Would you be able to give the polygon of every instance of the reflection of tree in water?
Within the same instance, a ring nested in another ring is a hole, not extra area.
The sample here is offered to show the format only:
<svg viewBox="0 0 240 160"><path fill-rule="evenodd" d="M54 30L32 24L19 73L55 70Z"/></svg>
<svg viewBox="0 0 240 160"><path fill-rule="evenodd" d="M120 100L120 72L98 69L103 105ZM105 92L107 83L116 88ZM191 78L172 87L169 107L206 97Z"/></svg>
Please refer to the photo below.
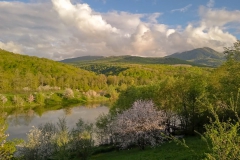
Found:
<svg viewBox="0 0 240 160"><path fill-rule="evenodd" d="M33 110L31 109L30 109L24 114L23 115L24 123L25 125L29 125L32 120L33 120L34 116L35 115Z"/></svg>
<svg viewBox="0 0 240 160"><path fill-rule="evenodd" d="M3 118L7 117L7 112L0 112L0 117Z"/></svg>
<svg viewBox="0 0 240 160"><path fill-rule="evenodd" d="M18 107L14 109L10 117L8 117L8 122L14 124L12 125L16 126L21 124L21 119L20 121L21 117L22 113L23 115L23 108L22 107Z"/></svg>
<svg viewBox="0 0 240 160"><path fill-rule="evenodd" d="M89 108L96 108L102 105L98 104L87 104L86 107Z"/></svg>
<svg viewBox="0 0 240 160"><path fill-rule="evenodd" d="M45 110L43 106L37 106L34 110L37 115L41 117L43 114Z"/></svg>
<svg viewBox="0 0 240 160"><path fill-rule="evenodd" d="M8 117L8 122L12 123L15 126L24 124L25 125L29 125L32 120L33 120L34 116L34 111L32 109L26 110L28 111L24 113L23 110L19 109L17 109L11 114L12 115Z"/></svg>
<svg viewBox="0 0 240 160"><path fill-rule="evenodd" d="M72 108L68 107L64 109L65 116L66 115L71 115L72 113Z"/></svg>

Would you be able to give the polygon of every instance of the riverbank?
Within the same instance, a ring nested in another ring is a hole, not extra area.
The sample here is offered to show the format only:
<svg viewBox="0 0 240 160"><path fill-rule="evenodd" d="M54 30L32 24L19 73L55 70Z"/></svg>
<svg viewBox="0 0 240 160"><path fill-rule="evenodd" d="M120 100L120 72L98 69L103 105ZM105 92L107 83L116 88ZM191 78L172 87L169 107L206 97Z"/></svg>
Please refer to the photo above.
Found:
<svg viewBox="0 0 240 160"><path fill-rule="evenodd" d="M65 108L69 108L82 105L87 106L94 104L108 104L112 101L111 97L108 97L103 94L96 92L92 90L85 92L74 91L70 89L65 90L40 92L34 92L32 93L30 92L14 94L0 94L1 103L0 104L0 113L3 113L8 115L15 114L26 113L30 111L33 111L39 115L42 115L44 112L52 110L57 110Z"/></svg>

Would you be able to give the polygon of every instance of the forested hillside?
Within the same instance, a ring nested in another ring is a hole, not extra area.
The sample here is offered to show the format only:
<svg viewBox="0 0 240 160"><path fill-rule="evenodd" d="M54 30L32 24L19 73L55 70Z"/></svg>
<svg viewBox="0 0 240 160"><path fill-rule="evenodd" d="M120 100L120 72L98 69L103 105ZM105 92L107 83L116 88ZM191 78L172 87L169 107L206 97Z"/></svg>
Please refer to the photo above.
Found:
<svg viewBox="0 0 240 160"><path fill-rule="evenodd" d="M177 58L183 60L184 60L198 64L206 65L211 66L216 66L214 67L221 65L226 59L224 54L216 51L210 48L206 47L202 48L199 48L192 50L179 53L176 53L169 56L167 57Z"/></svg>
<svg viewBox="0 0 240 160"><path fill-rule="evenodd" d="M27 90L36 90L40 86L44 86L48 85L54 87L59 87L63 89L67 87L85 90L87 90L90 88L98 88L99 85L101 85L101 80L97 79L100 78L93 73L68 65L43 58L33 57L25 55L16 54L0 49L0 92L7 92Z"/></svg>
<svg viewBox="0 0 240 160"><path fill-rule="evenodd" d="M67 59L60 61L66 63L70 63L74 64L79 65L83 63L92 63L96 64L103 63L103 64L110 63L118 63L123 64L121 63L130 64L164 64L175 65L179 64L197 66L203 66L205 65L201 65L190 62L176 58L168 57L142 57L126 55L127 56L119 56L101 57L102 58L96 57L94 59L94 55L91 59L90 57L91 57L90 55L87 59L84 55L84 57L79 57L71 59Z"/></svg>

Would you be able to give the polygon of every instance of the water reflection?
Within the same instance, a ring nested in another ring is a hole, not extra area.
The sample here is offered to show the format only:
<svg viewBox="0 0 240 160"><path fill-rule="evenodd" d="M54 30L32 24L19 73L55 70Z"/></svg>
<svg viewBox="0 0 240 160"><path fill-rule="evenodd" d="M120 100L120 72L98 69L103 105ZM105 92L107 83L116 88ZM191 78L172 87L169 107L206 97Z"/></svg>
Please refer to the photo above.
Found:
<svg viewBox="0 0 240 160"><path fill-rule="evenodd" d="M74 127L77 122L79 118L81 118L85 121L91 122L95 122L95 120L100 114L104 113L108 113L109 109L108 107L96 105L92 107L85 107L83 106L71 108L67 108L59 110L45 112L41 115L36 114L33 110L29 110L24 114L17 114L15 113L9 116L8 116L7 120L9 125L7 132L10 136L7 139L20 138L26 139L26 134L32 127L33 126L38 126L45 123L50 122L55 123L59 120L57 118L66 117L67 124L69 128L70 128Z"/></svg>

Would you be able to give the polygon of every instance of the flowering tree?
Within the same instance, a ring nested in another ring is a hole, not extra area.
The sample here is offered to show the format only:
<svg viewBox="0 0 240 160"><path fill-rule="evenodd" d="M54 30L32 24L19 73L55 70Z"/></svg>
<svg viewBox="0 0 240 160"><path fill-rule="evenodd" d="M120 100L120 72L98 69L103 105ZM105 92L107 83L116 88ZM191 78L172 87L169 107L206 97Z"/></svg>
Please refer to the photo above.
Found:
<svg viewBox="0 0 240 160"><path fill-rule="evenodd" d="M131 108L117 115L111 125L113 127L113 131L114 143L118 145L121 148L126 148L130 146L131 145L136 145L143 149L148 145L155 146L163 142L164 139L163 134L165 130L165 125L166 117L164 112L156 110L152 101L147 101L139 100L135 102L134 102Z"/></svg>
<svg viewBox="0 0 240 160"><path fill-rule="evenodd" d="M28 102L31 103L36 99L34 97L31 93L27 99Z"/></svg>
<svg viewBox="0 0 240 160"><path fill-rule="evenodd" d="M65 159L74 159L74 157L79 157L84 160L89 158L91 156L93 147L94 145L92 136L93 132L93 124L89 124L84 122L80 119L75 128L70 132L69 131L66 122L66 118L60 118L57 125L52 123L47 123L38 127L33 127L27 135L27 141L21 144L18 148L18 152L14 155L19 158L21 157L27 160L39 160L54 159L58 160ZM1 145L1 140L0 143Z"/></svg>
<svg viewBox="0 0 240 160"><path fill-rule="evenodd" d="M27 135L27 142L24 142L18 149L18 155L15 156L19 157L23 156L25 158L23 159L31 160L29 159L43 160L48 158L53 155L54 151L54 144L52 143L53 139L56 134L56 131L52 129L50 130L46 130L47 126L48 128L55 127L54 125L49 123L44 126L44 128L41 128L33 127L33 129L31 129Z"/></svg>
<svg viewBox="0 0 240 160"><path fill-rule="evenodd" d="M66 88L64 94L63 92L63 97L69 99L74 97L74 93L72 89L70 88Z"/></svg>

